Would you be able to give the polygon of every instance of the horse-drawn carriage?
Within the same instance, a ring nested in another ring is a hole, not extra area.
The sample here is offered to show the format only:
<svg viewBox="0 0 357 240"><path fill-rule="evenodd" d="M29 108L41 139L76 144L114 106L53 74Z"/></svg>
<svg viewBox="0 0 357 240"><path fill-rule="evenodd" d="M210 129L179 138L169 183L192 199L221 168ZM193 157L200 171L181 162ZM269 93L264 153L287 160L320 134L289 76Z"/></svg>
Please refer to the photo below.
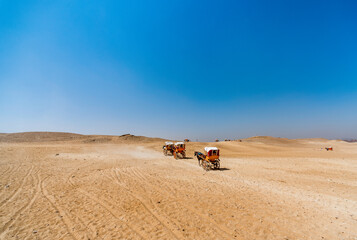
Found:
<svg viewBox="0 0 357 240"><path fill-rule="evenodd" d="M172 153L170 154L173 155L174 149L174 143L172 142L165 142L165 145L163 147L163 152L166 157L168 154L168 153Z"/></svg>
<svg viewBox="0 0 357 240"><path fill-rule="evenodd" d="M326 147L324 148L328 151L333 151L333 147L329 146L331 147Z"/></svg>
<svg viewBox="0 0 357 240"><path fill-rule="evenodd" d="M215 147L205 147L205 154L197 151L193 154L197 157L199 166L201 166L207 171L209 171L211 169L218 169L220 168L219 149Z"/></svg>
<svg viewBox="0 0 357 240"><path fill-rule="evenodd" d="M174 144L174 148L173 155L175 159L180 158L184 158L186 157L185 148L185 143L183 142L177 142Z"/></svg>

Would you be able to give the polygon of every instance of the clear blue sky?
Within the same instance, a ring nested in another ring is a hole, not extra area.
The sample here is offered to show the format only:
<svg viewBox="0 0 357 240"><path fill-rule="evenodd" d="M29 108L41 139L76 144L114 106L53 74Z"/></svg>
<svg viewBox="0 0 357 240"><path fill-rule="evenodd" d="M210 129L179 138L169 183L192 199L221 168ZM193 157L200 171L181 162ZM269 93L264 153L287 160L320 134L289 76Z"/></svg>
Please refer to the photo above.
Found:
<svg viewBox="0 0 357 240"><path fill-rule="evenodd" d="M357 137L357 1L255 1L190 1L181 0L140 1L136 0L120 1L20 1L0 0L0 132L39 131L62 131L89 134L131 134L164 137L178 139L187 138L203 140L212 140L216 138L240 138L258 135L267 135L293 138L310 137L343 138Z"/></svg>

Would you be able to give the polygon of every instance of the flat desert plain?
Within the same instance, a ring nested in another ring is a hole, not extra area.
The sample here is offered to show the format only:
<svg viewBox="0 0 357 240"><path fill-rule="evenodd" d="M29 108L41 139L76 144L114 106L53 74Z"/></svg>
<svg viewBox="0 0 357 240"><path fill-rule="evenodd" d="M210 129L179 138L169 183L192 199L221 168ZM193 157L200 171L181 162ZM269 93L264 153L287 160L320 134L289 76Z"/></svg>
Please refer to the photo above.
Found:
<svg viewBox="0 0 357 240"><path fill-rule="evenodd" d="M163 156L162 149L165 139L139 137L130 135L116 136L89 136L64 133L19 133L15 134L0 134L0 239L250 239L357 239L357 143L319 139L304 139L294 140L266 137L255 137L236 141L212 143L194 142L187 143L187 158L175 160L172 156ZM207 172L198 166L193 154L194 150L203 151L204 146L215 146L221 149L221 169ZM331 145L335 151L324 150Z"/></svg>

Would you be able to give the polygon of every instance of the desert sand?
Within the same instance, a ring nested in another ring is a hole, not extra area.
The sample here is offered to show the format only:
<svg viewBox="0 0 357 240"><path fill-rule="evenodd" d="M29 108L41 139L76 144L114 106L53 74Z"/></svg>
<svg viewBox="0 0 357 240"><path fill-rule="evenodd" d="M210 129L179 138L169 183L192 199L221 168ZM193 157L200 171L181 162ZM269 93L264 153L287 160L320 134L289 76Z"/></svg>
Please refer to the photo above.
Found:
<svg viewBox="0 0 357 240"><path fill-rule="evenodd" d="M256 137L234 141L213 143L193 142L187 143L187 159L175 159L162 153L163 139L131 136L89 136L66 133L18 133L14 134L0 134L0 239L280 239L357 239L357 144L337 140L315 139L301 139L295 140L267 137ZM215 146L221 148L221 170L205 172L199 165L193 155L194 150L202 151L205 146ZM335 150L327 152L324 148L331 145Z"/></svg>

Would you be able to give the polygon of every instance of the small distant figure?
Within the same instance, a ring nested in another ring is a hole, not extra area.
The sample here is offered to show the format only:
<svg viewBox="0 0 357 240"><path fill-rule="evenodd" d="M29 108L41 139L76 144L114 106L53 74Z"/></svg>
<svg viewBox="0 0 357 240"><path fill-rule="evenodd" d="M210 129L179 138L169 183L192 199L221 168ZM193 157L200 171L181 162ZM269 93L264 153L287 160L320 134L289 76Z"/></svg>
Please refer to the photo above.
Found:
<svg viewBox="0 0 357 240"><path fill-rule="evenodd" d="M331 146L329 147L324 148L328 151L333 151L333 149Z"/></svg>
<svg viewBox="0 0 357 240"><path fill-rule="evenodd" d="M216 138L215 142L219 142L218 138L217 140Z"/></svg>
<svg viewBox="0 0 357 240"><path fill-rule="evenodd" d="M184 139L184 142L190 142L190 140L188 139Z"/></svg>

